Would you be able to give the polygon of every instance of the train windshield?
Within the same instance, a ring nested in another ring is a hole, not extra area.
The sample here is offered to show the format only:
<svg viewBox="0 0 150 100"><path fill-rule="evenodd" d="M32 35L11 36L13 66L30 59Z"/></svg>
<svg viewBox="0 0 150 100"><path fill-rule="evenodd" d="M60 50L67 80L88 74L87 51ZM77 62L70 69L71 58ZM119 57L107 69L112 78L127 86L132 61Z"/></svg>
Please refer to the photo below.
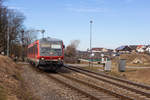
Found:
<svg viewBox="0 0 150 100"><path fill-rule="evenodd" d="M62 43L60 42L56 42L52 43L43 43L41 44L40 55L43 56L62 56Z"/></svg>
<svg viewBox="0 0 150 100"><path fill-rule="evenodd" d="M61 49L61 45L59 44L52 44L51 47L53 49Z"/></svg>
<svg viewBox="0 0 150 100"><path fill-rule="evenodd" d="M50 48L50 44L41 44L41 47L44 48Z"/></svg>

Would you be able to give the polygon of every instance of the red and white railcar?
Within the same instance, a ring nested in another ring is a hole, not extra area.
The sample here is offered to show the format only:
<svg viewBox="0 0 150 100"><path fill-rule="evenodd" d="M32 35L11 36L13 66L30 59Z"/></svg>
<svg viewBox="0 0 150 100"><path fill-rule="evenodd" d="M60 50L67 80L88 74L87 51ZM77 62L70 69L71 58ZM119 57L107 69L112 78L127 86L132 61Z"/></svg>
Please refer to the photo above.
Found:
<svg viewBox="0 0 150 100"><path fill-rule="evenodd" d="M37 67L43 67L47 68L51 70L56 70L62 66L63 66L64 52L64 45L62 40L51 38L43 38L38 40L37 40L29 45L28 48L27 55L28 61L32 64L33 64Z"/></svg>

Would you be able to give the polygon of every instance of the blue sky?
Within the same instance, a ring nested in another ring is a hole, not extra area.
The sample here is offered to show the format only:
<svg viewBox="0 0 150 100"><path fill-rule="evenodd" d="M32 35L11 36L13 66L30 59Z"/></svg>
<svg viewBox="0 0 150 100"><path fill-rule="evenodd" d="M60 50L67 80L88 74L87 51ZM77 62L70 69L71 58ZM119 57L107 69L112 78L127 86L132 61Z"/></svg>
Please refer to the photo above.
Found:
<svg viewBox="0 0 150 100"><path fill-rule="evenodd" d="M92 47L96 47L115 48L121 45L138 44L150 44L150 0L8 0L5 4L10 8L20 10L26 16L25 25L27 28L42 29L46 30L46 36L58 38L64 41L65 45L69 44L71 40L80 40L80 44L78 48L80 50L86 50L89 46L89 38L90 34L89 29L90 25L89 21L92 19L93 20L92 43Z"/></svg>

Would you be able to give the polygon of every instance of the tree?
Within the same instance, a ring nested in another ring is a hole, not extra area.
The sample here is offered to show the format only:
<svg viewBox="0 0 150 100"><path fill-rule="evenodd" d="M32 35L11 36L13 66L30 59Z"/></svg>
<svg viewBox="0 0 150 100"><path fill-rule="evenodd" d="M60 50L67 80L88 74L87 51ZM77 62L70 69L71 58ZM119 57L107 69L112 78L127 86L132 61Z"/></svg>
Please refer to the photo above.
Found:
<svg viewBox="0 0 150 100"><path fill-rule="evenodd" d="M74 63L77 59L76 58L77 52L77 48L80 42L79 40L72 40L70 44L66 47L65 52L65 61L67 62Z"/></svg>
<svg viewBox="0 0 150 100"><path fill-rule="evenodd" d="M37 35L40 33L35 29L29 29L25 30L25 41L27 45L28 45L36 40L37 40Z"/></svg>
<svg viewBox="0 0 150 100"><path fill-rule="evenodd" d="M21 33L22 41L21 39L22 43L22 58L23 60L26 55L27 57L27 51L28 45L35 41L36 39L37 41L37 37L38 33L37 30L33 29L30 29L26 30L22 30L22 35Z"/></svg>
<svg viewBox="0 0 150 100"><path fill-rule="evenodd" d="M21 31L24 27L23 22L25 18L23 14L22 13L15 10L9 9L7 7L3 6L3 0L0 0L0 52L4 52L6 56L6 54L9 46L9 53L11 54L15 53L16 50L14 50L18 48L14 48L16 44L17 45L20 44L21 41L19 40L21 40L19 36L21 33Z"/></svg>

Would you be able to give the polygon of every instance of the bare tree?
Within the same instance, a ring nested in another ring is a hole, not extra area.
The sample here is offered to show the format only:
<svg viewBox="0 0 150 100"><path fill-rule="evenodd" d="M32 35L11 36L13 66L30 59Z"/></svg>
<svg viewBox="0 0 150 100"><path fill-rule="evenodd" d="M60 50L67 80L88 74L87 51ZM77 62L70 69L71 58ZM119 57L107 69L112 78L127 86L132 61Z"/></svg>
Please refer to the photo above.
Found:
<svg viewBox="0 0 150 100"><path fill-rule="evenodd" d="M22 13L14 11L15 10L9 10L9 36L10 40L9 38L10 52L12 54L14 54L13 50L14 52L14 48L11 46L13 46L21 42L22 42L22 37L19 37L19 35L23 33L20 31L24 28L23 25L24 17Z"/></svg>
<svg viewBox="0 0 150 100"><path fill-rule="evenodd" d="M76 55L77 48L80 42L79 40L72 40L70 44L70 45L67 46L65 50L65 55L69 57L77 56Z"/></svg>
<svg viewBox="0 0 150 100"><path fill-rule="evenodd" d="M15 10L9 9L7 7L3 6L3 0L0 0L0 52L4 52L6 55L6 50L9 49L9 53L12 54L14 54L17 48L13 48L16 47L14 46L20 44L20 40L21 40L19 37L20 32L21 34L20 29L21 31L23 27L24 29L23 22L25 18L23 14Z"/></svg>
<svg viewBox="0 0 150 100"><path fill-rule="evenodd" d="M23 52L22 56L23 54L22 58L24 59L25 56L27 56L27 51L28 45L35 41L36 39L37 41L37 37L38 33L37 30L33 29L27 29L29 30L24 30L24 32L22 33L25 33L21 35L23 35L22 38L23 36L22 45L22 54Z"/></svg>
<svg viewBox="0 0 150 100"><path fill-rule="evenodd" d="M2 6L3 0L0 0L0 6Z"/></svg>
<svg viewBox="0 0 150 100"><path fill-rule="evenodd" d="M76 62L77 58L76 60L77 48L80 42L79 40L72 40L70 44L70 45L67 46L65 50L65 61L71 63L72 63Z"/></svg>
<svg viewBox="0 0 150 100"><path fill-rule="evenodd" d="M1 41L0 48L0 52L4 51L5 52L7 48L6 43L7 43L6 38L7 40L7 32L8 24L7 15L7 11L8 11L6 7L0 6L0 43Z"/></svg>
<svg viewBox="0 0 150 100"><path fill-rule="evenodd" d="M29 29L25 31L25 36L26 44L28 45L36 40L37 40L37 35L39 34L36 29Z"/></svg>

